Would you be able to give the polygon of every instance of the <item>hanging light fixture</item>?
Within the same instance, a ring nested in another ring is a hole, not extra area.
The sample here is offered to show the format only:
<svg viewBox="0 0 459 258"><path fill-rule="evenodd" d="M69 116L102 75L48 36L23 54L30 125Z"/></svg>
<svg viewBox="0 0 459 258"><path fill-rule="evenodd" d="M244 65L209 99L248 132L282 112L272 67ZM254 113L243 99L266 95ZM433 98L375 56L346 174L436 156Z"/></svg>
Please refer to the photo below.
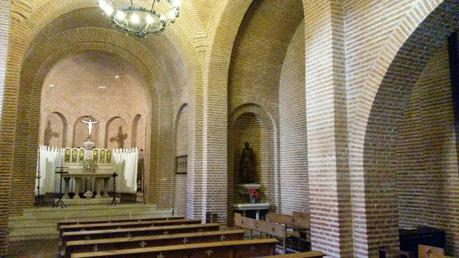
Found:
<svg viewBox="0 0 459 258"><path fill-rule="evenodd" d="M101 9L104 15L108 17L117 27L129 34L134 35L139 38L144 38L150 34L157 34L163 32L168 24L174 23L179 14L179 10L180 0L145 0L146 3L141 5L135 6L133 0L128 1L124 4L114 4L124 1L110 0L98 0L98 5Z"/></svg>

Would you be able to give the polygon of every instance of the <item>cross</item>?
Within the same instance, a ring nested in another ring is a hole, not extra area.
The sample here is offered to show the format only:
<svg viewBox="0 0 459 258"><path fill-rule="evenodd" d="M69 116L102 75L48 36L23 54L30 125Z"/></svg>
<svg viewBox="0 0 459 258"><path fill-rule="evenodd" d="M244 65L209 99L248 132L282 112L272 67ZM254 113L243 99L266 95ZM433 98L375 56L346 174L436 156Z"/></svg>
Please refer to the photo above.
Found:
<svg viewBox="0 0 459 258"><path fill-rule="evenodd" d="M92 249L93 249L94 252L97 252L98 250L98 246L96 245L98 244L94 245Z"/></svg>
<svg viewBox="0 0 459 258"><path fill-rule="evenodd" d="M165 256L161 253L156 257L159 258L165 258Z"/></svg>
<svg viewBox="0 0 459 258"><path fill-rule="evenodd" d="M81 122L87 124L88 126L88 140L91 136L91 134L93 125L98 123L100 121L92 120L93 119L89 116L88 115L89 119L90 120L81 120Z"/></svg>
<svg viewBox="0 0 459 258"><path fill-rule="evenodd" d="M183 239L183 243L185 244L189 241L186 237Z"/></svg>
<svg viewBox="0 0 459 258"><path fill-rule="evenodd" d="M206 251L207 255L210 256L213 254L213 250L210 250L210 249Z"/></svg>
<svg viewBox="0 0 459 258"><path fill-rule="evenodd" d="M226 237L223 235L221 235L219 239L222 241L226 240Z"/></svg>
<svg viewBox="0 0 459 258"><path fill-rule="evenodd" d="M140 244L141 247L143 248L148 244L144 241L142 241Z"/></svg>

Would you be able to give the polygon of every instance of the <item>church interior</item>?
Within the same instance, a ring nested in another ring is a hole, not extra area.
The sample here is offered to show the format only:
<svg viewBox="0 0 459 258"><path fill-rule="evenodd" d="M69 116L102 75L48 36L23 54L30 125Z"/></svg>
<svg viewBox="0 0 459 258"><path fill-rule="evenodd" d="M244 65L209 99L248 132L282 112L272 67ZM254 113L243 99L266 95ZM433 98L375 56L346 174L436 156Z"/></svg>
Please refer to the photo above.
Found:
<svg viewBox="0 0 459 258"><path fill-rule="evenodd" d="M166 258L197 257L239 258L260 257L356 257L459 258L459 0L44 0L0 0L0 257L151 257Z"/></svg>

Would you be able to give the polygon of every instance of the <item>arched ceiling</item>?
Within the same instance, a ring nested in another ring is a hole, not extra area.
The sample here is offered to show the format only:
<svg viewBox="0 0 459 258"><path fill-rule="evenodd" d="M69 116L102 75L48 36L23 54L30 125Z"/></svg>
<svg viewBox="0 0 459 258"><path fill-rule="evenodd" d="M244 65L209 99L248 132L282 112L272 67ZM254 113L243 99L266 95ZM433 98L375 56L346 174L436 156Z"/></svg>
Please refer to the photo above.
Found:
<svg viewBox="0 0 459 258"><path fill-rule="evenodd" d="M233 96L246 95L253 95L254 92L269 92L266 97L269 98L268 102L277 103L277 94L282 64L285 57L286 51L298 25L302 22L303 18L302 0L281 0L273 1L261 0L259 1L253 1L246 14L239 29L238 34L234 43L230 69L230 91Z"/></svg>
<svg viewBox="0 0 459 258"><path fill-rule="evenodd" d="M119 33L120 37L126 39L125 48L129 49L127 42L134 40L143 45L151 54L147 55L156 60L160 67L172 89L172 94L176 91L182 91L175 89L187 87L193 85L191 78L195 76L189 67L197 67L196 63L198 59L194 56L197 54L193 45L193 38L204 31L200 20L196 18L194 5L192 1L183 1L182 5L181 15L177 22L167 27L166 32L158 36L151 36L143 40L139 40ZM40 0L30 6L31 10L28 24L32 29L28 40L27 51L24 57L27 58L34 50L38 45L57 34L66 31L77 31L78 28L104 28L109 30L118 31L101 13L94 0L89 1L87 0L63 1L57 0ZM86 35L85 42L96 40L93 35ZM108 39L97 37L97 41L110 43ZM193 27L188 25L193 23Z"/></svg>

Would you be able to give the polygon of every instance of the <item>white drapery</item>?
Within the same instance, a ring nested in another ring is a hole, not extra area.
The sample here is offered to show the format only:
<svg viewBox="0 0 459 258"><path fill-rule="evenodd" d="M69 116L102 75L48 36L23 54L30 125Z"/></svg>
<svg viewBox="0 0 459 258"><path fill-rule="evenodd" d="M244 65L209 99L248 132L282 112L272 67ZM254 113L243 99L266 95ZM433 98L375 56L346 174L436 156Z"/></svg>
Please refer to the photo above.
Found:
<svg viewBox="0 0 459 258"><path fill-rule="evenodd" d="M61 167L63 163L64 153L64 148L59 148L40 145L39 150L37 161L37 167L39 171L40 181L40 195L47 193L51 193L58 192L58 182L56 179L56 167ZM38 190L36 187L35 191L35 195L38 195Z"/></svg>
<svg viewBox="0 0 459 258"><path fill-rule="evenodd" d="M131 148L129 149L115 149L112 151L112 155L116 170L118 174L117 181L116 180L117 188L117 192L130 193L136 193L137 189L137 176L139 153L139 148Z"/></svg>

